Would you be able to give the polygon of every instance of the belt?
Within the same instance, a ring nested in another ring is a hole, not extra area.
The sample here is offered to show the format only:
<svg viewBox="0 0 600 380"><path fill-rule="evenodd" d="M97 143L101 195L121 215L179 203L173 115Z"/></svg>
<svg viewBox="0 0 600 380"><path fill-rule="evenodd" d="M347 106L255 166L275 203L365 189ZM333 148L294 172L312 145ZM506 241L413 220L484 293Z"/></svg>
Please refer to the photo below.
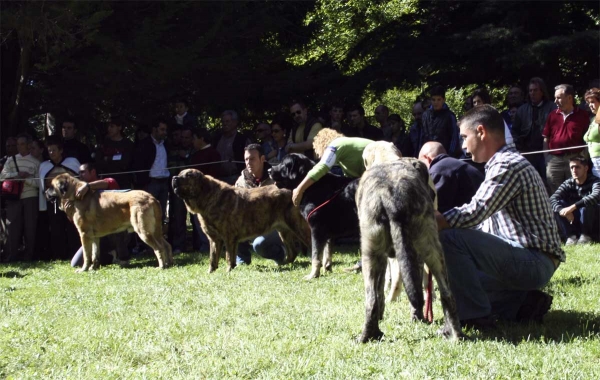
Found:
<svg viewBox="0 0 600 380"><path fill-rule="evenodd" d="M151 182L152 181L161 182L165 182L169 180L169 177L164 177L158 178L154 177L150 177Z"/></svg>

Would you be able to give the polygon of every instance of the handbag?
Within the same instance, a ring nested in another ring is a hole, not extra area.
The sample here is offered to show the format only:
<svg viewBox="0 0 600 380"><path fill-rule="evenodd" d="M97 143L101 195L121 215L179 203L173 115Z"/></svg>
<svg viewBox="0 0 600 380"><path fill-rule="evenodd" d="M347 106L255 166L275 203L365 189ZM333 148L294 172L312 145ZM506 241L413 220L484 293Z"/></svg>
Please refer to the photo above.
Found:
<svg viewBox="0 0 600 380"><path fill-rule="evenodd" d="M1 193L2 197L8 200L19 200L24 186L24 181L20 180L5 180L2 182ZM15 156L11 158L13 159L18 173L19 170Z"/></svg>

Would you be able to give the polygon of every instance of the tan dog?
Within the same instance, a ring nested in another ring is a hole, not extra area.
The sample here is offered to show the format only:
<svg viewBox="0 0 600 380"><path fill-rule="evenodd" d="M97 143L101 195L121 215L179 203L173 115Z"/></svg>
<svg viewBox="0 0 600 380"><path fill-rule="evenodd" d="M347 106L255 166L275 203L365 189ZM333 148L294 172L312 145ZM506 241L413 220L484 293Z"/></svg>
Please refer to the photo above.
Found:
<svg viewBox="0 0 600 380"><path fill-rule="evenodd" d="M409 157L402 157L402 154L393 143L384 141L377 141L367 145L362 154L364 164L367 171L372 166L379 164L400 161L404 162L423 172L428 170L419 160ZM389 258L385 276L385 287L388 294L386 298L386 302L393 302L397 299L402 289L402 279L399 264L396 258ZM428 184L434 195L433 205L435 210L437 210L437 196L435 186L427 171L427 176ZM427 278L423 275L423 286L427 289ZM425 272L430 273L425 265ZM435 293L431 296L435 297Z"/></svg>
<svg viewBox="0 0 600 380"><path fill-rule="evenodd" d="M279 189L275 186L267 186L249 189L234 187L194 169L186 169L172 179L174 193L183 199L189 212L197 215L202 228L210 240L210 258L209 273L216 271L222 250L226 248L227 271L231 271L236 265L236 256L238 243L267 233L273 230L278 231L286 250L286 263L292 263L297 256L298 250L294 243L300 241L309 247L310 242L310 228L296 207L293 206L291 191Z"/></svg>
<svg viewBox="0 0 600 380"><path fill-rule="evenodd" d="M170 244L164 239L162 232L162 212L159 202L147 192L135 190L124 192L103 191L99 192L89 192L81 199L76 199L76 190L87 184L65 173L53 178L46 192L47 200L61 200L61 207L73 221L79 232L84 252L84 265L77 272L97 269L99 265L99 238L122 231L136 232L142 240L154 250L160 269L173 265L173 258Z"/></svg>

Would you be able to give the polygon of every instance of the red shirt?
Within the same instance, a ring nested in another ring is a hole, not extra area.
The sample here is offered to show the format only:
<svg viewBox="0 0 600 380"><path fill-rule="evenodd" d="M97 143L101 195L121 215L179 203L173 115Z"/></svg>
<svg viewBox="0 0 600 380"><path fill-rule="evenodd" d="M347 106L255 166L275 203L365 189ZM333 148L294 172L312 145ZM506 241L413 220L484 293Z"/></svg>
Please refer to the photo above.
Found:
<svg viewBox="0 0 600 380"><path fill-rule="evenodd" d="M570 148L568 147L585 145L583 137L589 126L589 117L587 112L575 106L572 113L565 118L559 109L553 111L549 114L544 127L543 134L548 140L548 149ZM570 150L549 152L550 154L557 155L567 153L575 153L584 149L582 147L574 150Z"/></svg>
<svg viewBox="0 0 600 380"><path fill-rule="evenodd" d="M108 183L108 187L107 190L119 190L120 188L116 180L112 178L102 178L103 181Z"/></svg>

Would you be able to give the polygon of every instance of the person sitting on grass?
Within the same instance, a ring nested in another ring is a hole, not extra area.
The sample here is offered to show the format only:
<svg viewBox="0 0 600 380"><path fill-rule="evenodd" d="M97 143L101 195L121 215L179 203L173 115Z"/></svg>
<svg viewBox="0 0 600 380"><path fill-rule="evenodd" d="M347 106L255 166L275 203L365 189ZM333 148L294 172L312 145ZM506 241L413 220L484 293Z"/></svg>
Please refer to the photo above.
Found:
<svg viewBox="0 0 600 380"><path fill-rule="evenodd" d="M99 248L100 252L100 265L107 265L117 263L123 266L128 265L129 255L127 247L127 232L125 231L100 238ZM76 190L76 199L82 199L89 191L106 190L119 190L119 186L115 179L107 177L103 179L99 179L95 164L90 162L80 166L79 173L79 178L87 183ZM83 247L80 247L75 254L71 261L71 267L79 267L83 265Z"/></svg>
<svg viewBox="0 0 600 380"><path fill-rule="evenodd" d="M472 199L468 204L450 209L443 214L436 212L441 243L444 251L451 289L456 300L460 320L463 325L484 328L493 328L496 319L542 322L552 303L552 296L539 290L547 284L560 264L567 259L562 248L557 226L542 178L528 160L506 145L504 122L499 112L490 105L481 105L472 109L463 116L460 125L463 146L476 162L485 162L485 179Z"/></svg>
<svg viewBox="0 0 600 380"><path fill-rule="evenodd" d="M587 159L582 156L577 156L570 159L570 169L572 177L561 184L554 194L551 196L550 201L564 236L567 237L566 245L584 244L588 244L592 242L592 235L598 230L597 219L600 212L599 204L600 202L600 179L589 172L589 164Z"/></svg>

